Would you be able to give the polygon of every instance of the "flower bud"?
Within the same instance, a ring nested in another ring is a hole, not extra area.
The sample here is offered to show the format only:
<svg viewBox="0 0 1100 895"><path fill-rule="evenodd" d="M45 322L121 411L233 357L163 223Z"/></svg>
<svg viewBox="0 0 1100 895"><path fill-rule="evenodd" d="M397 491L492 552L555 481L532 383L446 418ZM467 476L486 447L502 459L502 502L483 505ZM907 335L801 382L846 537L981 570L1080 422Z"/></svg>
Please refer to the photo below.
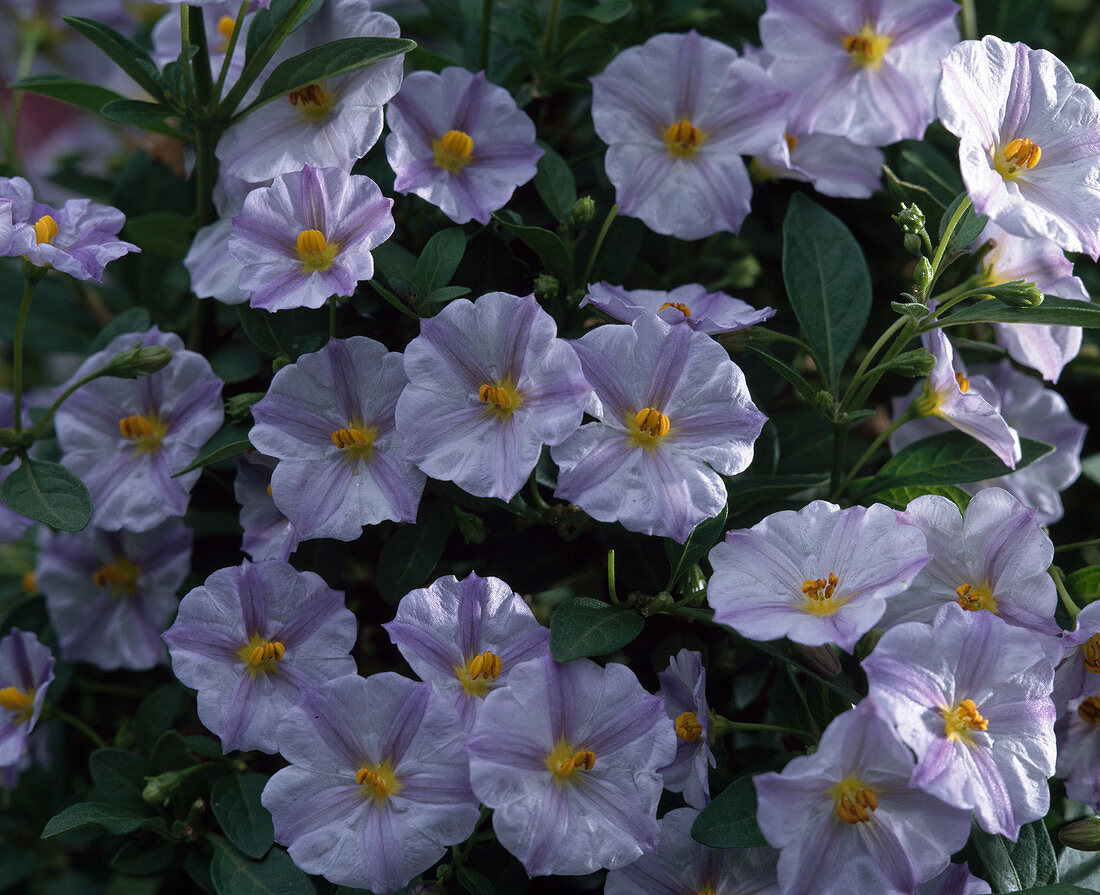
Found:
<svg viewBox="0 0 1100 895"><path fill-rule="evenodd" d="M102 375L123 378L135 379L141 376L149 375L163 369L172 359L173 355L167 347L159 345L145 346L139 344L124 350L108 361L102 371Z"/></svg>
<svg viewBox="0 0 1100 895"><path fill-rule="evenodd" d="M813 403L815 407L820 413L829 418L834 418L837 410L837 402L834 396L828 391L823 390L816 393Z"/></svg>
<svg viewBox="0 0 1100 895"><path fill-rule="evenodd" d="M910 233L905 233L903 237L903 246L909 253L917 256L921 256L923 251L923 242L921 238L918 234Z"/></svg>
<svg viewBox="0 0 1100 895"><path fill-rule="evenodd" d="M1082 851L1100 851L1100 815L1096 815L1072 822L1062 827L1058 832L1058 837L1063 844L1070 848Z"/></svg>
<svg viewBox="0 0 1100 895"><path fill-rule="evenodd" d="M559 294L560 288L559 281L551 275L543 273L537 276L534 281L533 292L537 300L542 301L547 301L554 298Z"/></svg>
<svg viewBox="0 0 1100 895"><path fill-rule="evenodd" d="M837 676L842 670L839 658L833 648L829 645L815 646L808 646L800 644L793 644L795 655L803 661L808 667L822 675L829 677Z"/></svg>
<svg viewBox="0 0 1100 895"><path fill-rule="evenodd" d="M891 302L892 309L899 314L903 314L917 321L923 320L928 314L928 307L919 302L914 301L910 302Z"/></svg>
<svg viewBox="0 0 1100 895"><path fill-rule="evenodd" d="M9 448L19 447L21 443L21 436L16 434L14 428L9 427L5 428L0 428L0 447Z"/></svg>
<svg viewBox="0 0 1100 895"><path fill-rule="evenodd" d="M914 272L914 283L917 295L925 295L933 278L933 269L929 260L924 257L920 257L916 264Z"/></svg>
<svg viewBox="0 0 1100 895"><path fill-rule="evenodd" d="M885 369L904 375L916 377L927 376L935 366L935 358L928 352L923 349L917 349L902 353L885 365Z"/></svg>
<svg viewBox="0 0 1100 895"><path fill-rule="evenodd" d="M916 204L907 205L902 202L899 212L891 217L905 233L917 235L925 228L926 221L923 212Z"/></svg>
<svg viewBox="0 0 1100 895"><path fill-rule="evenodd" d="M568 216L568 221L571 226L579 226L589 223L593 218L595 214L595 203L591 196L582 196L573 203Z"/></svg>
<svg viewBox="0 0 1100 895"><path fill-rule="evenodd" d="M232 422L243 422L251 415L250 407L264 397L264 392L247 392L226 399L225 404L226 414Z"/></svg>
<svg viewBox="0 0 1100 895"><path fill-rule="evenodd" d="M145 777L146 784L142 792L142 799L149 804L163 804L167 802L172 794L178 789L183 780L185 775L178 771L169 771L153 777Z"/></svg>
<svg viewBox="0 0 1100 895"><path fill-rule="evenodd" d="M1010 307L1019 308L1032 308L1040 306L1044 299L1044 295L1035 284L1020 280L989 287L988 294L998 299Z"/></svg>

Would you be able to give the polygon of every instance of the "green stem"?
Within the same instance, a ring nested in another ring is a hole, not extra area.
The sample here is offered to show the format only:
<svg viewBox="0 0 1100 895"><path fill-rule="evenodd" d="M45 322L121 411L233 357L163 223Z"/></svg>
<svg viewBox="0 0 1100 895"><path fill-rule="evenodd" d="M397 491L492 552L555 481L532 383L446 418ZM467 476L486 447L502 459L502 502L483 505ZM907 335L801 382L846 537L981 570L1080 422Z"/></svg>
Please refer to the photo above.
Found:
<svg viewBox="0 0 1100 895"><path fill-rule="evenodd" d="M955 230L962 219L971 206L971 199L967 196L959 205L950 218L938 245L931 263L932 269L932 276L926 291L930 294L939 276L942 272L941 268L946 250L950 244Z"/></svg>
<svg viewBox="0 0 1100 895"><path fill-rule="evenodd" d="M90 726L80 719L54 705L49 712L49 717L61 721L79 731L92 741L99 748L106 748L107 744Z"/></svg>
<svg viewBox="0 0 1100 895"><path fill-rule="evenodd" d="M617 595L616 580L615 555L615 551L612 549L608 551L607 562L607 581L609 594L612 604L618 605L620 601Z"/></svg>
<svg viewBox="0 0 1100 895"><path fill-rule="evenodd" d="M1074 542L1057 546L1053 549L1056 553L1058 552L1076 549L1081 549L1093 546L1100 546L1100 537L1087 540Z"/></svg>
<svg viewBox="0 0 1100 895"><path fill-rule="evenodd" d="M541 44L543 62L548 62L550 51L552 47L553 39L561 9L562 0L551 0L549 12Z"/></svg>
<svg viewBox="0 0 1100 895"><path fill-rule="evenodd" d="M847 410L848 403L859 382L867 371L873 358L883 349L890 338L894 336L897 331L903 327L909 318L899 317L887 329L872 346L859 364L851 382L840 403L840 410Z"/></svg>
<svg viewBox="0 0 1100 895"><path fill-rule="evenodd" d="M916 418L917 414L912 403L909 407L882 432L876 437L856 462L837 488L833 490L830 500L835 502L839 496L847 487L861 468L872 457L875 452L900 426L909 421Z"/></svg>
<svg viewBox="0 0 1100 895"><path fill-rule="evenodd" d="M714 715L714 735L718 736L737 731L754 731L782 733L798 737L808 742L816 742L817 738L805 731L799 729L778 725L759 723L733 721L722 716Z"/></svg>
<svg viewBox="0 0 1100 895"><path fill-rule="evenodd" d="M1074 603L1065 586L1064 579L1061 570L1056 566L1053 565L1047 570L1055 584L1058 595L1063 605L1072 619L1076 619L1081 609Z"/></svg>
<svg viewBox="0 0 1100 895"><path fill-rule="evenodd" d="M833 464L830 479L830 488L832 492L837 490L843 474L843 461L848 432L848 424L834 425L833 452Z"/></svg>
<svg viewBox="0 0 1100 895"><path fill-rule="evenodd" d="M875 371L869 371L864 377L863 381L851 402L852 407L861 407L885 372L885 365L894 359L915 336L918 324L915 320L907 319L905 324L895 338L894 342L887 351Z"/></svg>
<svg viewBox="0 0 1100 895"><path fill-rule="evenodd" d="M3 126L3 140L6 159L14 174L21 175L26 173L18 147L17 138L17 131L24 94L23 90L13 90L11 96L11 104L5 116L0 116ZM15 81L25 78L29 73L42 38L38 28L31 26L24 32L20 44L20 53L15 75Z"/></svg>
<svg viewBox="0 0 1100 895"><path fill-rule="evenodd" d="M231 116L253 83L259 76L278 48L292 31L312 0L298 0L285 17L280 21L247 62L239 78L219 107L220 116L225 119Z"/></svg>
<svg viewBox="0 0 1100 895"><path fill-rule="evenodd" d="M68 387L53 403L47 412L33 427L30 431L32 437L37 439L49 424L58 408L78 389L103 375L105 367L89 374Z"/></svg>
<svg viewBox="0 0 1100 895"><path fill-rule="evenodd" d="M582 284L586 289L598 254L600 249L614 219L618 213L618 204L612 206L604 220L593 244L593 247L586 265L582 279Z"/></svg>
<svg viewBox="0 0 1100 895"><path fill-rule="evenodd" d="M17 435L23 432L22 407L24 334L32 300L37 283L45 273L44 269L37 268L25 260L23 264L24 288L18 313L13 343L12 380L12 387L14 399L14 419L13 426Z"/></svg>
<svg viewBox="0 0 1100 895"><path fill-rule="evenodd" d="M974 0L961 0L961 35L964 40L976 40L979 36L978 31L975 4Z"/></svg>
<svg viewBox="0 0 1100 895"><path fill-rule="evenodd" d="M920 322L918 332L923 333L942 326L943 322L940 318L944 312L949 310L961 302L977 295L987 294L987 290L982 287L970 289L947 300L933 311L930 315ZM993 299L987 295L988 301Z"/></svg>
<svg viewBox="0 0 1100 895"><path fill-rule="evenodd" d="M186 102L189 109L194 111L197 105L194 81L192 70L190 52L190 6L185 3L181 3L180 10L181 55L183 70Z"/></svg>
<svg viewBox="0 0 1100 895"><path fill-rule="evenodd" d="M217 179L218 163L215 153L217 134L210 122L195 120L195 173L196 211L200 227L214 222L217 216L213 201L213 191Z"/></svg>
<svg viewBox="0 0 1100 895"><path fill-rule="evenodd" d="M487 76L490 57L491 35L491 29L494 0L482 0L478 60L478 66Z"/></svg>
<svg viewBox="0 0 1100 895"><path fill-rule="evenodd" d="M222 92L231 66L231 61L235 53L235 49L242 31L244 20L250 6L250 0L243 0L235 21L234 28L228 42L226 51L216 84L214 88L213 95L215 102L220 101Z"/></svg>
<svg viewBox="0 0 1100 895"><path fill-rule="evenodd" d="M761 336L759 340L761 344L768 344L774 342L781 342L795 345L801 350L809 356L813 356L813 351L808 344L800 338L784 333L772 330L760 329ZM754 330L753 341L757 341L756 330Z"/></svg>

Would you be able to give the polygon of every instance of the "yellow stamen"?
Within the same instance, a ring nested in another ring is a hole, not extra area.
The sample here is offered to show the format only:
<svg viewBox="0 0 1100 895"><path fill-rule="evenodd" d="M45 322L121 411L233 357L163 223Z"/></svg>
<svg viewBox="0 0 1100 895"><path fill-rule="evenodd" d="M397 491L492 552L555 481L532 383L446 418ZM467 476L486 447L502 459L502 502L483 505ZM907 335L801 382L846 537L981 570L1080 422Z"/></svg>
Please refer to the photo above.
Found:
<svg viewBox="0 0 1100 895"><path fill-rule="evenodd" d="M478 389L478 399L486 405L485 412L502 417L510 417L523 402L524 398L510 379L498 379L496 386L485 382Z"/></svg>
<svg viewBox="0 0 1100 895"><path fill-rule="evenodd" d="M268 483L267 487L266 485L266 490L269 497L273 497L273 495L272 488L270 483Z"/></svg>
<svg viewBox="0 0 1100 895"><path fill-rule="evenodd" d="M334 242L329 242L321 231L314 229L308 229L300 232L297 237L296 248L303 270L310 272L328 269L332 264L339 248L338 244Z"/></svg>
<svg viewBox="0 0 1100 895"><path fill-rule="evenodd" d="M691 310L689 306L683 303L677 302L666 302L658 308L658 313L667 308L675 309L681 312L684 317L691 317Z"/></svg>
<svg viewBox="0 0 1100 895"><path fill-rule="evenodd" d="M34 691L25 692L14 686L9 686L0 689L0 708L15 712L19 715L22 720L27 720L33 715L34 703Z"/></svg>
<svg viewBox="0 0 1100 895"><path fill-rule="evenodd" d="M968 743L972 740L972 731L987 731L989 722L981 715L972 699L964 699L959 701L952 707L945 707L940 710L945 720L945 735L952 740L962 740Z"/></svg>
<svg viewBox="0 0 1100 895"><path fill-rule="evenodd" d="M1027 138L1016 138L1010 142L999 152L994 151L994 167L1005 179L1014 179L1022 168L1032 169L1039 163L1042 151L1039 145Z"/></svg>
<svg viewBox="0 0 1100 895"><path fill-rule="evenodd" d="M871 815L878 807L877 797L874 791L870 789L864 781L854 776L848 776L830 788L830 793L834 800L835 810L840 819L849 824L865 823L870 821Z"/></svg>
<svg viewBox="0 0 1100 895"><path fill-rule="evenodd" d="M167 424L154 415L147 416L134 414L120 419L119 428L122 436L135 442L139 453L155 452L160 446L162 440L168 429Z"/></svg>
<svg viewBox="0 0 1100 895"><path fill-rule="evenodd" d="M138 579L141 573L140 567L124 557L120 557L113 563L104 565L93 573L93 583L99 588L108 587L112 588L114 596L126 595L131 596L137 592L138 586Z"/></svg>
<svg viewBox="0 0 1100 895"><path fill-rule="evenodd" d="M449 130L439 140L432 140L432 147L436 166L447 170L453 173L457 173L470 162L474 146L472 137L465 132L458 130Z"/></svg>
<svg viewBox="0 0 1100 895"><path fill-rule="evenodd" d="M237 650L237 656L244 665L246 670L254 677L266 673L278 673L278 663L284 658L286 651L285 645L280 640L268 640L256 632L250 637L249 641Z"/></svg>
<svg viewBox="0 0 1100 895"><path fill-rule="evenodd" d="M483 699L493 688L491 682L500 676L502 672L502 662L501 657L490 651L485 651L479 654L467 658L464 664L453 666L455 675L468 695Z"/></svg>
<svg viewBox="0 0 1100 895"><path fill-rule="evenodd" d="M1100 674L1100 634L1096 634L1091 637L1082 647L1084 662L1087 671L1094 673Z"/></svg>
<svg viewBox="0 0 1100 895"><path fill-rule="evenodd" d="M561 786L574 772L591 770L594 766L595 760L595 754L592 750L576 749L561 739L545 760L546 767L550 770L555 780Z"/></svg>
<svg viewBox="0 0 1100 895"><path fill-rule="evenodd" d="M1100 697L1094 696L1089 696L1078 707L1077 711L1080 718L1089 724L1094 725L1100 724Z"/></svg>
<svg viewBox="0 0 1100 895"><path fill-rule="evenodd" d="M266 641L258 645L250 652L248 661L251 666L258 666L267 661L279 661L285 656L285 647L280 641Z"/></svg>
<svg viewBox="0 0 1100 895"><path fill-rule="evenodd" d="M850 54L851 66L856 67L870 67L876 69L880 66L883 58L893 41L893 37L876 33L869 24L865 24L857 33L846 36L843 42L844 50Z"/></svg>
<svg viewBox="0 0 1100 895"><path fill-rule="evenodd" d="M375 427L352 421L348 427L334 431L331 436L333 443L344 452L345 459L354 464L353 475L359 474L359 460L369 461L373 453L373 444L377 436L377 431Z"/></svg>
<svg viewBox="0 0 1100 895"><path fill-rule="evenodd" d="M498 678L502 671L502 661L500 657L491 651L485 651L472 659L469 664L469 674L471 679L483 678L489 680Z"/></svg>
<svg viewBox="0 0 1100 895"><path fill-rule="evenodd" d="M784 133L784 139L788 147L789 153L793 153L797 147L799 141L799 137L789 133Z"/></svg>
<svg viewBox="0 0 1100 895"><path fill-rule="evenodd" d="M227 43L231 37L235 27L235 19L228 15L224 15L217 21L217 30Z"/></svg>
<svg viewBox="0 0 1100 895"><path fill-rule="evenodd" d="M288 97L290 103L299 108L304 116L313 121L320 121L326 118L334 100L334 95L326 90L321 84L315 83L291 92Z"/></svg>
<svg viewBox="0 0 1100 895"><path fill-rule="evenodd" d="M804 599L801 607L805 612L817 616L828 616L833 614L847 602L846 598L835 597L835 593L839 583L838 576L834 573L830 573L827 578L807 579L803 582L801 589Z"/></svg>
<svg viewBox="0 0 1100 895"><path fill-rule="evenodd" d="M59 231L59 227L54 219L51 215L47 214L37 220L34 226L37 244L51 244L56 237Z"/></svg>
<svg viewBox="0 0 1100 895"><path fill-rule="evenodd" d="M25 571L21 578L21 585L23 589L27 594L34 595L38 593L37 579L35 570L31 568Z"/></svg>
<svg viewBox="0 0 1100 895"><path fill-rule="evenodd" d="M971 585L967 582L956 587L957 601L962 608L969 611L986 610L999 615L999 607L988 584Z"/></svg>
<svg viewBox="0 0 1100 895"><path fill-rule="evenodd" d="M362 794L378 803L383 803L400 790L403 786L397 778L389 761L385 761L372 767L363 766L356 772L355 781L362 789Z"/></svg>
<svg viewBox="0 0 1100 895"><path fill-rule="evenodd" d="M962 372L955 372L955 378L962 393L967 394L970 387L970 381Z"/></svg>
<svg viewBox="0 0 1100 895"><path fill-rule="evenodd" d="M692 158L704 140L704 136L698 127L694 126L687 118L674 122L667 130L664 136L669 154L679 158Z"/></svg>
<svg viewBox="0 0 1100 895"><path fill-rule="evenodd" d="M698 740L702 734L703 728L695 713L689 711L685 711L676 718L674 724L675 731L678 737L686 742L694 742Z"/></svg>
<svg viewBox="0 0 1100 895"><path fill-rule="evenodd" d="M653 407L646 407L636 413L633 419L634 432L632 434L635 443L645 447L653 447L656 440L667 436L670 430L670 418Z"/></svg>

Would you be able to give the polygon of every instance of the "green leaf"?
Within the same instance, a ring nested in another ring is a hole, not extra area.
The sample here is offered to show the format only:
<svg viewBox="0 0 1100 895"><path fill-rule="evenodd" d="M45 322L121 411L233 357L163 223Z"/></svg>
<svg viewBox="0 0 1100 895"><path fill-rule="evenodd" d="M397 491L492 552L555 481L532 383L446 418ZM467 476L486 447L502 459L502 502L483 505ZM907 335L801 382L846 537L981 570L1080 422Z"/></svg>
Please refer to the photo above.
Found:
<svg viewBox="0 0 1100 895"><path fill-rule="evenodd" d="M983 215L977 215L971 205L966 211L956 226L950 241L949 250L964 251L981 233L988 222L988 218ZM941 217L938 232L939 239L942 241L945 229L951 218L963 201L969 201L968 194L964 191L957 196Z"/></svg>
<svg viewBox="0 0 1100 895"><path fill-rule="evenodd" d="M952 202L963 186L955 163L927 142L907 141L900 153L902 163L900 173L909 180L925 187L945 208Z"/></svg>
<svg viewBox="0 0 1100 895"><path fill-rule="evenodd" d="M255 773L226 776L215 784L211 793L211 806L215 816L229 840L242 852L254 859L261 859L273 845L274 839L273 822L270 814L260 801L261 793L268 779L266 775Z"/></svg>
<svg viewBox="0 0 1100 895"><path fill-rule="evenodd" d="M155 212L127 219L124 233L127 238L138 244L142 249L157 253L176 260L182 260L190 248L193 235L193 229L188 219L182 215L168 212Z"/></svg>
<svg viewBox="0 0 1100 895"><path fill-rule="evenodd" d="M512 223L495 214L493 218L510 233L518 237L536 253L548 273L554 276L564 286L569 280L572 269L572 263L568 249L558 235L546 229Z"/></svg>
<svg viewBox="0 0 1100 895"><path fill-rule="evenodd" d="M1066 576L1065 583L1067 589L1072 597L1083 602L1091 602L1100 596L1100 566L1094 565L1079 569Z"/></svg>
<svg viewBox="0 0 1100 895"><path fill-rule="evenodd" d="M163 819L139 815L132 811L119 806L101 802L83 802L69 806L51 818L42 830L41 838L46 839L86 827L98 827L111 835L122 835L145 827L152 828L165 826Z"/></svg>
<svg viewBox="0 0 1100 895"><path fill-rule="evenodd" d="M263 85L257 98L245 112L277 97L318 82L366 67L377 62L407 53L416 46L415 42L404 38L374 37L353 37L339 39L310 49L284 61L277 66Z"/></svg>
<svg viewBox="0 0 1100 895"><path fill-rule="evenodd" d="M143 699L134 716L134 732L136 744L143 753L150 754L164 732L170 728L181 707L184 695L183 689L177 683L169 683L159 687Z"/></svg>
<svg viewBox="0 0 1100 895"><path fill-rule="evenodd" d="M1100 305L1090 302L1046 296L1040 306L1033 308L1013 308L996 299L990 298L972 303L938 321L941 327L978 323L1018 323L1078 326L1089 328L1100 328Z"/></svg>
<svg viewBox="0 0 1100 895"><path fill-rule="evenodd" d="M903 511L910 502L918 497L930 494L938 495L946 497L954 502L961 512L965 512L967 508L972 495L955 485L928 485L924 486L906 486L878 491L875 495L875 501Z"/></svg>
<svg viewBox="0 0 1100 895"><path fill-rule="evenodd" d="M213 372L226 383L233 384L247 381L261 372L261 358L252 348L238 342L227 342L218 347L210 356L210 362Z"/></svg>
<svg viewBox="0 0 1100 895"><path fill-rule="evenodd" d="M926 219L926 230L937 232L939 223L946 205L934 196L923 186L903 180L887 165L882 165L886 188L891 196L899 202L907 204L916 204L924 214Z"/></svg>
<svg viewBox="0 0 1100 895"><path fill-rule="evenodd" d="M180 133L178 129L165 123L165 119L175 114L173 110L160 104L128 99L120 99L106 104L100 110L100 115L109 120L161 133L169 136L178 137Z"/></svg>
<svg viewBox="0 0 1100 895"><path fill-rule="evenodd" d="M132 332L143 332L149 329L151 325L151 319L148 310L142 307L133 307L125 310L116 315L106 324L93 341L88 350L89 354L103 349L115 337L122 334Z"/></svg>
<svg viewBox="0 0 1100 895"><path fill-rule="evenodd" d="M149 760L130 751L114 748L99 748L89 756L89 771L95 785L104 798L114 804L141 812L147 811L147 806L142 797L146 777L156 776L157 770Z"/></svg>
<svg viewBox="0 0 1100 895"><path fill-rule="evenodd" d="M1100 891L1100 854L1081 851L1067 847L1061 852L1058 862L1059 878L1063 883L1084 886L1091 892Z"/></svg>
<svg viewBox="0 0 1100 895"><path fill-rule="evenodd" d="M728 497L727 506L735 513L740 513L763 503L791 499L802 492L822 488L828 484L829 476L825 474L811 474L804 474L737 476L726 480Z"/></svg>
<svg viewBox="0 0 1100 895"><path fill-rule="evenodd" d="M176 846L172 843L159 838L127 841L111 858L110 867L123 873L138 876L145 876L157 874L165 870L174 861Z"/></svg>
<svg viewBox="0 0 1100 895"><path fill-rule="evenodd" d="M994 893L1014 893L1055 882L1058 878L1057 862L1049 834L1041 819L1022 826L1017 841L1013 843L1003 836L985 832L975 824L972 828L971 841L985 865L984 877L990 884Z"/></svg>
<svg viewBox="0 0 1100 895"><path fill-rule="evenodd" d="M261 9L257 11L248 29L246 45L246 59L250 58L297 2L297 0L272 0L269 9ZM323 0L313 0L300 17L291 33L301 27L321 7Z"/></svg>
<svg viewBox="0 0 1100 895"><path fill-rule="evenodd" d="M173 474L173 478L199 468L203 468L223 460L230 459L249 450L252 446L248 439L248 430L241 426L231 423L225 425L209 439L200 451L196 459L184 469Z"/></svg>
<svg viewBox="0 0 1100 895"><path fill-rule="evenodd" d="M608 604L591 598L579 597L567 600L557 607L550 619L550 649L555 660L563 662L582 657L601 656L617 651L631 642L641 633L645 623L643 618L633 610Z"/></svg>
<svg viewBox="0 0 1100 895"><path fill-rule="evenodd" d="M705 520L696 526L683 545L669 539L665 539L665 546L671 569L667 590L671 590L678 582L681 576L693 565L701 561L721 538L725 530L728 506L724 505L717 516Z"/></svg>
<svg viewBox="0 0 1100 895"><path fill-rule="evenodd" d="M794 194L783 225L784 234L782 264L784 281L789 298L806 338L823 365L822 375L832 390L836 391L842 367L861 336L872 305L870 276L862 251L847 227L833 215L800 194Z"/></svg>
<svg viewBox="0 0 1100 895"><path fill-rule="evenodd" d="M150 754L150 760L158 772L163 772L187 768L195 763L196 757L181 734L174 730L167 730L157 740Z"/></svg>
<svg viewBox="0 0 1100 895"><path fill-rule="evenodd" d="M272 848L262 861L254 861L244 856L220 837L210 835L209 840L215 843L215 851L210 869L212 882L218 895L315 895L316 891L308 876L296 867L286 852L279 848Z"/></svg>
<svg viewBox="0 0 1100 895"><path fill-rule="evenodd" d="M748 350L783 377L809 402L813 405L818 390L811 386L807 380L797 371L784 362L780 360L758 346L750 344L746 346Z"/></svg>
<svg viewBox="0 0 1100 895"><path fill-rule="evenodd" d="M11 89L16 90L21 89L50 97L97 113L106 104L113 101L126 99L121 94L96 84L75 80L54 74L45 74L25 78L11 85Z"/></svg>
<svg viewBox="0 0 1100 895"><path fill-rule="evenodd" d="M553 216L560 221L565 221L577 199L577 192L573 174L565 160L547 144L540 142L539 146L545 151L538 163L534 184L540 197ZM606 2L594 8L599 9ZM611 4L617 0L609 0Z"/></svg>
<svg viewBox="0 0 1100 895"><path fill-rule="evenodd" d="M165 99L164 83L159 70L149 54L139 45L102 22L87 18L72 16L62 16L63 20L74 29L90 40L112 59L119 67L152 96L160 101Z"/></svg>
<svg viewBox="0 0 1100 895"><path fill-rule="evenodd" d="M65 467L57 463L26 458L4 481L0 489L0 497L13 511L60 530L74 532L83 530L91 519L93 508L88 491L84 483Z"/></svg>
<svg viewBox="0 0 1100 895"><path fill-rule="evenodd" d="M1056 884L1027 889L1011 893L1011 895L1096 895L1096 889L1087 889L1076 886L1063 883Z"/></svg>
<svg viewBox="0 0 1100 895"><path fill-rule="evenodd" d="M448 516L434 512L422 513L416 524L402 526L397 529L383 547L378 560L377 586L380 594L387 603L394 604L409 591L424 584L431 576L442 555L454 524Z"/></svg>
<svg viewBox="0 0 1100 895"><path fill-rule="evenodd" d="M438 289L447 286L462 260L466 246L466 239L461 227L452 227L436 233L429 239L415 265L414 275L419 295L426 296Z"/></svg>
<svg viewBox="0 0 1100 895"><path fill-rule="evenodd" d="M282 355L294 360L314 337L323 337L327 332L327 312L301 308L284 310L274 313L244 304L236 305L239 320L247 338L254 348L262 354L273 358Z"/></svg>
<svg viewBox="0 0 1100 895"><path fill-rule="evenodd" d="M481 873L464 866L460 866L457 871L457 880L463 891L472 895L495 895L495 889L489 878Z"/></svg>
<svg viewBox="0 0 1100 895"><path fill-rule="evenodd" d="M908 446L888 460L874 477L857 481L854 485L860 499L879 492L912 485L949 485L976 482L1009 474L1011 470L997 458L989 448L962 432L954 431L924 438ZM1054 448L1047 444L1029 439L1021 439L1022 458L1016 465L1017 471L1052 452Z"/></svg>
<svg viewBox="0 0 1100 895"><path fill-rule="evenodd" d="M757 799L751 775L746 775L735 780L718 796L707 805L695 820L691 829L692 839L713 848L739 848L763 846L769 845L760 831L756 821Z"/></svg>

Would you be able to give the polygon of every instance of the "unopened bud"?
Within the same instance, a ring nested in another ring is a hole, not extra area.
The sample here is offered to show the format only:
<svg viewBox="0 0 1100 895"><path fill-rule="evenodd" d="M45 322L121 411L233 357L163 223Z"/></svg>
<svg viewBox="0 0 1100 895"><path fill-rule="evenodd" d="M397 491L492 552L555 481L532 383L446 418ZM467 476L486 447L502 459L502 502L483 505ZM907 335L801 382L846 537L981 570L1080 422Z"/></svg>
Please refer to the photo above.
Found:
<svg viewBox="0 0 1100 895"><path fill-rule="evenodd" d="M234 422L243 422L251 415L250 407L264 397L264 392L249 392L227 398L225 402L225 411L230 420Z"/></svg>
<svg viewBox="0 0 1100 895"><path fill-rule="evenodd" d="M923 212L916 204L907 205L902 202L899 212L891 217L905 233L917 235L925 228L926 221Z"/></svg>
<svg viewBox="0 0 1100 895"><path fill-rule="evenodd" d="M923 243L922 239L918 234L912 233L905 233L903 237L903 245L906 251L919 257L923 255Z"/></svg>
<svg viewBox="0 0 1100 895"><path fill-rule="evenodd" d="M830 392L822 390L816 393L813 403L819 412L830 418L834 418L837 408L837 402L834 396Z"/></svg>
<svg viewBox="0 0 1100 895"><path fill-rule="evenodd" d="M574 202L569 212L568 219L569 223L573 226L579 226L589 223L593 218L595 214L595 202L591 196L582 196Z"/></svg>
<svg viewBox="0 0 1100 895"><path fill-rule="evenodd" d="M892 309L899 314L903 314L917 321L923 320L929 313L927 306L919 302L914 301L910 302L891 302Z"/></svg>
<svg viewBox="0 0 1100 895"><path fill-rule="evenodd" d="M9 448L19 447L21 443L21 436L15 433L14 428L8 427L4 428L0 428L0 447Z"/></svg>
<svg viewBox="0 0 1100 895"><path fill-rule="evenodd" d="M1019 308L1030 308L1039 307L1044 299L1043 293L1035 284L1020 280L992 286L987 290L988 294L998 299L1010 307Z"/></svg>
<svg viewBox="0 0 1100 895"><path fill-rule="evenodd" d="M916 264L914 272L914 284L918 295L924 295L932 281L933 275L933 269L929 260L924 257L920 257Z"/></svg>
<svg viewBox="0 0 1100 895"><path fill-rule="evenodd" d="M123 378L134 379L157 372L169 364L173 356L168 348L160 345L144 346L139 344L121 352L108 361L103 370L102 375Z"/></svg>
<svg viewBox="0 0 1100 895"><path fill-rule="evenodd" d="M885 365L885 369L907 376L920 377L927 376L935 366L935 358L928 352L923 349L917 349L902 353Z"/></svg>
<svg viewBox="0 0 1100 895"><path fill-rule="evenodd" d="M1067 847L1082 851L1100 851L1100 816L1093 816L1069 823L1058 831L1058 838Z"/></svg>
<svg viewBox="0 0 1100 895"><path fill-rule="evenodd" d="M533 292L536 298L540 301L547 301L551 299L556 298L560 290L560 285L558 280L551 275L543 273L537 276L534 281Z"/></svg>
<svg viewBox="0 0 1100 895"><path fill-rule="evenodd" d="M839 658L833 648L829 645L813 646L808 646L800 644L794 644L794 652L808 667L822 675L830 677L838 675L842 670Z"/></svg>
<svg viewBox="0 0 1100 895"><path fill-rule="evenodd" d="M178 789L183 780L185 775L178 771L169 771L154 777L145 777L146 784L142 792L142 799L149 804L163 804L167 802L172 794Z"/></svg>

